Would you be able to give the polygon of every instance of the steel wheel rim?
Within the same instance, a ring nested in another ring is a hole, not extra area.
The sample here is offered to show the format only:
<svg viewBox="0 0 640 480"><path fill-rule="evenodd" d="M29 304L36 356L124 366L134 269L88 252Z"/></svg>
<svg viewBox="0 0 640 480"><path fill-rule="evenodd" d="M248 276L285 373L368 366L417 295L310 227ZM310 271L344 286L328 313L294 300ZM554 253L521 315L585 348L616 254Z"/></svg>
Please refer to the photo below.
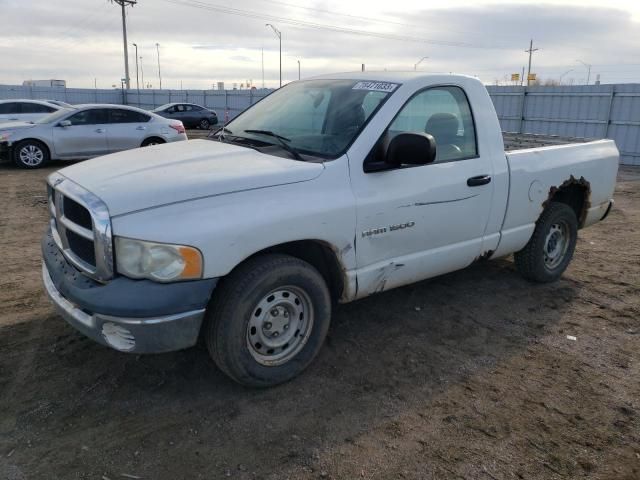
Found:
<svg viewBox="0 0 640 480"><path fill-rule="evenodd" d="M25 145L20 149L19 153L19 157L22 163L29 166L36 166L42 163L44 159L44 153L41 148L35 145Z"/></svg>
<svg viewBox="0 0 640 480"><path fill-rule="evenodd" d="M246 340L248 349L253 358L260 364L266 366L275 366L284 364L296 356L306 344L313 327L314 319L311 299L308 294L298 287L290 286L285 286L272 291L263 297L251 311L251 316L248 323Z"/></svg>
<svg viewBox="0 0 640 480"><path fill-rule="evenodd" d="M555 269L561 264L565 257L570 243L569 226L564 222L560 222L552 225L545 239L544 248L544 258L545 266L550 269Z"/></svg>

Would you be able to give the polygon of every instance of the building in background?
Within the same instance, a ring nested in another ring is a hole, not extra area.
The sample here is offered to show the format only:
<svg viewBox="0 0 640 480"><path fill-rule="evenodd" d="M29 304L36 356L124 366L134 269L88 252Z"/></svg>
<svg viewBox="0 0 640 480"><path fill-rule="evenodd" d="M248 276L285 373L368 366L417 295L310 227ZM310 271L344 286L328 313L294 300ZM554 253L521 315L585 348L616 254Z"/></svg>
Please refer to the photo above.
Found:
<svg viewBox="0 0 640 480"><path fill-rule="evenodd" d="M48 79L50 80L27 80L23 81L23 86L32 87L49 87L62 88L66 88L66 81L64 80Z"/></svg>

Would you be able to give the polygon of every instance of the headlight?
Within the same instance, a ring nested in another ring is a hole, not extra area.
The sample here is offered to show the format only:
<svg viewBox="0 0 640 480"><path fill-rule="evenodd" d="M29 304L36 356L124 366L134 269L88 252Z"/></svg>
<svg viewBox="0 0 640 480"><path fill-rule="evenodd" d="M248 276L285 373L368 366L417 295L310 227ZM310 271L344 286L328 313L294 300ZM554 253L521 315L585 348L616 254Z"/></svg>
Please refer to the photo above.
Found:
<svg viewBox="0 0 640 480"><path fill-rule="evenodd" d="M202 256L199 250L188 246L157 243L119 237L115 238L115 249L117 268L118 272L132 278L144 278L160 282L167 282L202 278L203 268Z"/></svg>

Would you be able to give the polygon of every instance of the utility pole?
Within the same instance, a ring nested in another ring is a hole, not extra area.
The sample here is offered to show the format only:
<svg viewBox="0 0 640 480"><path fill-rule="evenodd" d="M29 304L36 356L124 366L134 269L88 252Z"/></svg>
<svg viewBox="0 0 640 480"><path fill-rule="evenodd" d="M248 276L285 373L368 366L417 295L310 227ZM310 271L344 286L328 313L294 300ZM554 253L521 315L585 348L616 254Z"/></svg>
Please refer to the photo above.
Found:
<svg viewBox="0 0 640 480"><path fill-rule="evenodd" d="M130 82L128 60L128 45L127 41L126 20L126 15L125 8L128 6L134 6L137 2L137 0L110 0L121 6L122 20L123 36L124 56L125 72L125 76L126 88L130 90Z"/></svg>
<svg viewBox="0 0 640 480"><path fill-rule="evenodd" d="M271 24L265 24L265 26L269 26L274 32L278 38L279 40L279 49L280 65L279 72L280 72L279 76L279 80L280 88L282 85L282 43L281 32L275 27Z"/></svg>
<svg viewBox="0 0 640 480"><path fill-rule="evenodd" d="M300 60L297 60L298 66L298 80L302 79L301 78L301 64Z"/></svg>
<svg viewBox="0 0 640 480"><path fill-rule="evenodd" d="M525 50L525 52L529 53L528 69L527 76L527 86L531 85L530 84L531 65L532 61L532 55L534 52L539 50L538 48L534 49L533 46L533 41L531 38L529 50Z"/></svg>
<svg viewBox="0 0 640 480"><path fill-rule="evenodd" d="M160 43L156 43L157 51L158 72L159 80L159 88L162 89L162 82L160 64L160 63L159 44Z"/></svg>
<svg viewBox="0 0 640 480"><path fill-rule="evenodd" d="M264 49L265 48L261 47L261 59L262 77L262 89L266 88L265 87L264 74Z"/></svg>

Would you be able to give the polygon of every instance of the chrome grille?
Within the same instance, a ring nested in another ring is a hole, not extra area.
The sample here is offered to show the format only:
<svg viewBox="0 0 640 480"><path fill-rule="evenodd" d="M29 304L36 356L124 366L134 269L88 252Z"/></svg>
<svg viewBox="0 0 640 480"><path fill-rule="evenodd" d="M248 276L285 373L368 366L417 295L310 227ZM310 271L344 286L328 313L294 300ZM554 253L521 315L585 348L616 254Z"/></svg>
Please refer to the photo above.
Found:
<svg viewBox="0 0 640 480"><path fill-rule="evenodd" d="M90 192L58 173L54 173L48 177L48 189L51 229L55 243L67 259L74 265L89 276L99 281L107 281L113 277L113 250L110 218L106 205L97 197Z"/></svg>

